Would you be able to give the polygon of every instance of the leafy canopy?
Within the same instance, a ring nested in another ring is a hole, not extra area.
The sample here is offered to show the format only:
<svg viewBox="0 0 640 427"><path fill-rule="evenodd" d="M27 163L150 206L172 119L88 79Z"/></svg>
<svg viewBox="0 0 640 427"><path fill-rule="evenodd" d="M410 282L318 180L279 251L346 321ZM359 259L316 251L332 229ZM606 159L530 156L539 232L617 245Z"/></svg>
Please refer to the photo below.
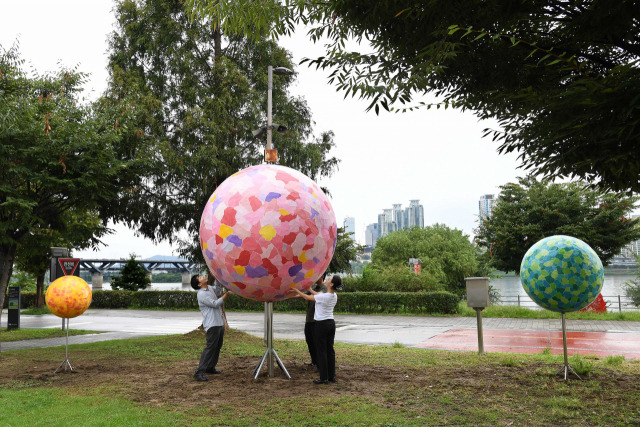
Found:
<svg viewBox="0 0 640 427"><path fill-rule="evenodd" d="M421 262L421 276L430 277L434 282L444 284L452 291L456 291L464 285L464 278L476 272L479 266L476 255L476 248L462 231L450 228L442 224L435 224L424 228L414 227L393 232L378 239L372 254L372 268L380 270L391 268L402 268L410 272L409 258L419 258Z"/></svg>
<svg viewBox="0 0 640 427"><path fill-rule="evenodd" d="M148 273L141 264L136 261L136 254L130 254L130 257L123 267L119 275L112 276L110 285L113 290L124 290L137 291L145 288L151 284L151 280L148 275Z"/></svg>
<svg viewBox="0 0 640 427"><path fill-rule="evenodd" d="M627 243L640 238L640 228L637 220L629 219L639 197L628 197L623 194L607 193L594 189L583 183L553 183L545 180L539 181L531 176L519 179L519 183L509 183L501 187L501 191L490 216L482 221L477 231L476 242L488 251L491 263L497 270L519 272L522 259L529 248L538 241L551 235L569 235L582 240L592 247L605 266Z"/></svg>
<svg viewBox="0 0 640 427"><path fill-rule="evenodd" d="M73 243L92 244L105 229L98 221L89 221L78 227L74 219L85 219L98 213L105 222L104 209L130 187L137 185L143 178L144 164L149 153L144 145L124 143L131 131L129 121L133 114L125 99L113 105L83 105L79 99L85 75L74 70L62 68L56 73L47 75L27 74L23 69L23 62L15 45L7 51L0 46L0 307L3 300L16 255L24 262L24 271L40 270L41 256L47 256L40 250L54 236L67 244Z"/></svg>
<svg viewBox="0 0 640 427"><path fill-rule="evenodd" d="M432 94L440 97L441 105L472 110L481 119L494 118L500 125L499 129L486 129L484 133L499 142L499 153L519 152L523 167L537 175L578 178L617 191L625 190L640 191L640 68L640 2L633 0L563 0L463 1L433 0L419 2L404 0L390 2L349 0L270 0L258 2L250 0L186 0L197 16L217 16L221 28L257 36L288 34L299 22L310 26L309 36L313 41L326 41L326 56L308 60L310 65L331 70L331 80L338 89L370 101L369 109L411 109L425 104L412 101L416 95ZM359 50L352 50L350 40L361 43Z"/></svg>
<svg viewBox="0 0 640 427"><path fill-rule="evenodd" d="M110 86L105 102L117 102L124 98L135 98L136 108L140 113L138 124L144 139L152 140L159 147L149 180L135 189L118 206L114 205L114 214L138 229L141 234L154 240L175 239L179 232L186 231L189 237L178 241L183 255L203 262L198 237L200 217L207 200L220 183L238 170L263 162L264 141L253 137L252 132L266 122L267 65L293 68L288 53L272 41L252 40L234 36L226 37L220 32L215 20L208 18L191 20L180 0L156 0L138 1L124 0L116 4L117 27L111 36L109 63L111 71ZM326 132L317 137L313 135L311 113L304 99L291 97L286 90L294 81L294 76L274 76L273 93L273 122L287 125L288 130L285 135L274 133L273 143L279 154L279 163L299 170L313 179L331 174L339 162L328 154L333 145L333 133Z"/></svg>

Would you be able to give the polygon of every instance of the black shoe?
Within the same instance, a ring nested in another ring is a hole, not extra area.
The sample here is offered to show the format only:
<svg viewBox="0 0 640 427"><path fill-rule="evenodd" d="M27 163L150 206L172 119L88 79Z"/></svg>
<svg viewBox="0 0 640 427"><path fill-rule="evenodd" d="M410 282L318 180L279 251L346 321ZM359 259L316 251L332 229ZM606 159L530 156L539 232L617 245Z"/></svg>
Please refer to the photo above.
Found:
<svg viewBox="0 0 640 427"><path fill-rule="evenodd" d="M220 374L223 372L214 368L213 370L206 370L205 373L212 374Z"/></svg>
<svg viewBox="0 0 640 427"><path fill-rule="evenodd" d="M331 378L328 380L328 381L332 383L336 383L337 382L335 377Z"/></svg>
<svg viewBox="0 0 640 427"><path fill-rule="evenodd" d="M202 373L195 373L194 376L195 380L203 382L208 381L208 378Z"/></svg>
<svg viewBox="0 0 640 427"><path fill-rule="evenodd" d="M315 384L322 384L326 385L330 382L328 380L314 379L313 382Z"/></svg>

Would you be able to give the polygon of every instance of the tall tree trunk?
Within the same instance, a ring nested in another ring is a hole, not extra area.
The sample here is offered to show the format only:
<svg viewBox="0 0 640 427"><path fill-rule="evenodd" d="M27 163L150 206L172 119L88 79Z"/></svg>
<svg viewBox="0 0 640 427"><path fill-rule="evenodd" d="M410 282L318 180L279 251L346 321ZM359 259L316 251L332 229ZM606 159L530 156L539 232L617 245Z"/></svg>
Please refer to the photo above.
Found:
<svg viewBox="0 0 640 427"><path fill-rule="evenodd" d="M42 308L44 304L44 278L45 280L46 270L45 272L39 273L38 274L36 280L37 290L36 307L38 308Z"/></svg>
<svg viewBox="0 0 640 427"><path fill-rule="evenodd" d="M217 63L218 59L220 58L222 54L221 47L221 34L220 29L218 24L216 24L214 31L214 64Z"/></svg>
<svg viewBox="0 0 640 427"><path fill-rule="evenodd" d="M17 245L5 244L0 245L0 319L1 317L8 285L12 274L13 267L13 263L17 248ZM0 345L0 351L1 349L1 343Z"/></svg>

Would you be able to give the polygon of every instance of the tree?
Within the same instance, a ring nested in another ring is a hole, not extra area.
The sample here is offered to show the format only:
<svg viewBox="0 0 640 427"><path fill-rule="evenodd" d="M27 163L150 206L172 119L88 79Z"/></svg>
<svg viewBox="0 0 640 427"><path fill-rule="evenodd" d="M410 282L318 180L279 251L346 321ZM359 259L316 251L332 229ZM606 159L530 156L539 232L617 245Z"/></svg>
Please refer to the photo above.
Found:
<svg viewBox="0 0 640 427"><path fill-rule="evenodd" d="M41 308L44 303L44 285L46 272L50 267L50 247L64 247L71 251L95 247L100 243L99 239L110 231L100 218L97 212L79 212L72 207L61 216L60 226L58 229L34 227L19 243L16 254L15 263L20 270L34 275L36 279L36 307Z"/></svg>
<svg viewBox="0 0 640 427"><path fill-rule="evenodd" d="M178 232L186 230L189 237L183 240L177 239L181 254L203 264L198 235L201 212L211 194L227 177L241 169L262 162L264 142L254 138L251 132L266 121L267 65L293 67L287 52L271 41L248 41L239 37L223 37L215 21L209 18L193 20L186 14L182 0L153 0L141 1L123 0L116 4L117 28L111 37L109 63L111 74L106 102L119 102L121 98L136 97L136 108L140 113L139 125L145 137L158 143L157 163L152 167L150 179L117 205L113 205L113 214L137 229L143 235L154 240L175 240ZM327 154L333 146L333 135L330 131L313 138L311 115L305 100L288 96L287 88L293 81L293 77L277 76L273 88L274 122L285 124L289 128L285 136L274 133L274 145L279 151L280 163L297 169L314 179L331 174L339 161Z"/></svg>
<svg viewBox="0 0 640 427"><path fill-rule="evenodd" d="M393 232L378 239L372 254L372 267L379 269L392 268L403 266L409 270L409 258L419 258L421 262L421 275L429 275L441 283L446 284L450 291L458 291L464 285L464 278L468 277L478 269L478 262L476 258L476 249L467 236L457 229L452 229L442 224L436 224L424 228L414 227Z"/></svg>
<svg viewBox="0 0 640 427"><path fill-rule="evenodd" d="M121 270L120 275L112 276L111 281L111 285L112 289L117 290L121 289L135 291L145 288L151 284L151 280L148 276L148 272L136 260L136 254L130 254L130 257Z"/></svg>
<svg viewBox="0 0 640 427"><path fill-rule="evenodd" d="M597 253L604 265L607 265L613 256L619 253L624 245L640 237L640 228L637 220L630 219L630 213L634 210L638 197L628 197L623 194L607 193L594 189L583 183L553 183L546 180L538 181L533 177L520 178L518 183L509 183L501 187L500 194L490 216L482 221L477 231L476 242L487 250L491 259L491 263L497 270L518 272L522 259L529 248L538 241L551 235L569 235L585 241Z"/></svg>
<svg viewBox="0 0 640 427"><path fill-rule="evenodd" d="M133 112L127 110L126 102L108 107L81 104L78 98L85 75L70 69L62 69L54 75L28 76L21 68L23 63L15 47L8 50L0 49L0 308L3 302L19 245L41 230L49 229L65 233L70 225L66 221L69 211L86 212L93 211L100 212L123 192L143 179L145 170L137 167L143 165L146 153L142 144L132 144L131 136L136 134L126 125Z"/></svg>
<svg viewBox="0 0 640 427"><path fill-rule="evenodd" d="M331 261L328 267L328 272L335 273L349 273L353 272L351 263L357 260L357 256L362 250L362 246L357 243L352 237L354 233L346 232L344 227L337 227L337 238L336 247Z"/></svg>
<svg viewBox="0 0 640 427"><path fill-rule="evenodd" d="M631 299L631 303L637 307L640 307L640 256L634 254L637 263L638 269L636 273L636 278L628 281L624 284L624 288L626 296Z"/></svg>
<svg viewBox="0 0 640 427"><path fill-rule="evenodd" d="M640 191L640 68L640 3L634 0L528 0L483 2L468 0L451 2L447 0L376 2L351 0L319 1L187 0L197 15L210 14L221 17L220 24L223 29L245 33L281 35L292 31L293 25L300 22L311 25L310 38L315 41L328 39L326 55L309 61L310 65L332 70L330 81L341 91L372 101L369 108L392 108L399 105L401 110L419 107L421 103L412 104L414 95L432 94L440 97L440 105L472 110L480 119L495 118L502 129L484 131L500 143L499 153L519 152L523 167L537 175L577 178L598 184L607 189ZM363 53L349 50L351 38L361 43Z"/></svg>

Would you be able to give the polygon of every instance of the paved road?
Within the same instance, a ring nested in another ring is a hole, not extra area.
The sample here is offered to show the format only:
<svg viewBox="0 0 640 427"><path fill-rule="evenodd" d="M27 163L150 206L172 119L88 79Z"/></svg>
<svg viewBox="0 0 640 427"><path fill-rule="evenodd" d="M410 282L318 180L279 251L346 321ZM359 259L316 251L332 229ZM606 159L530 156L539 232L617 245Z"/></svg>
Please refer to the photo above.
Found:
<svg viewBox="0 0 640 427"><path fill-rule="evenodd" d="M336 342L375 345L390 345L397 343L407 346L416 346L428 339L453 329L476 329L476 319L459 317L384 316L376 315L336 315ZM177 311L89 309L81 316L70 320L70 328L102 331L106 333L68 337L70 344L83 343L157 335L182 334L193 330L201 324L201 313L196 311L184 312ZM506 319L484 318L483 329L536 330L561 331L560 319ZM567 331L640 333L640 322L568 320ZM292 314L274 313L274 339L303 339L304 314ZM259 337L264 337L264 313L228 312L228 320L231 327ZM62 320L52 315L21 315L21 328L60 328ZM44 339L2 343L1 350L6 351L17 349L47 347L64 345L65 338ZM0 323L6 328L6 309Z"/></svg>

